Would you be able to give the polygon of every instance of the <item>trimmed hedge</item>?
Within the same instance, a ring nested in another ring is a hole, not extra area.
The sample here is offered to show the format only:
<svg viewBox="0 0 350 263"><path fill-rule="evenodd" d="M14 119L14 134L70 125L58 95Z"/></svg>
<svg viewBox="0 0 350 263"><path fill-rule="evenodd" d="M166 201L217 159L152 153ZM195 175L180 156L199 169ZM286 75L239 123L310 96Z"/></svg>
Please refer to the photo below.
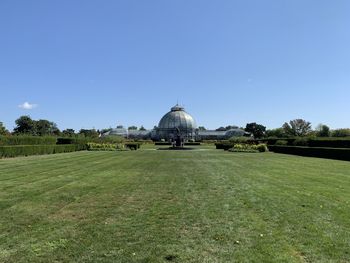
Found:
<svg viewBox="0 0 350 263"><path fill-rule="evenodd" d="M155 142L152 140L140 139L136 139L131 141L127 140L126 143L131 142L135 142L143 144L152 144Z"/></svg>
<svg viewBox="0 0 350 263"><path fill-rule="evenodd" d="M266 139L258 140L256 141L263 142L264 142L268 144L268 146L273 145L282 145L281 143L283 142L283 145L293 146L307 146L311 147L332 148L350 148L350 138L334 138L330 137L324 138L319 137L319 138L297 137L298 138L294 138L272 139Z"/></svg>
<svg viewBox="0 0 350 263"><path fill-rule="evenodd" d="M169 142L155 142L155 145L173 145Z"/></svg>
<svg viewBox="0 0 350 263"><path fill-rule="evenodd" d="M0 146L13 145L55 145L57 140L57 138L53 136L40 136L20 135L12 135L8 136L0 136Z"/></svg>
<svg viewBox="0 0 350 263"><path fill-rule="evenodd" d="M219 149L228 150L234 147L234 143L232 142L227 141L223 141L221 142L215 143L216 149Z"/></svg>
<svg viewBox="0 0 350 263"><path fill-rule="evenodd" d="M186 146L186 145L189 146L198 146L202 144L199 142L187 142L183 144Z"/></svg>
<svg viewBox="0 0 350 263"><path fill-rule="evenodd" d="M52 154L58 153L71 152L83 150L86 150L86 145L76 145L72 144L70 145L24 145L4 146L0 146L0 158L14 157L21 156L37 155Z"/></svg>
<svg viewBox="0 0 350 263"><path fill-rule="evenodd" d="M303 156L314 157L325 158L330 159L343 160L350 161L350 149L348 148L333 148L317 147L313 147L291 146L283 146L272 145L268 146L270 151L278 153L297 155Z"/></svg>
<svg viewBox="0 0 350 263"><path fill-rule="evenodd" d="M126 140L125 139L119 136L109 136L93 138L89 137L78 136L74 137L58 137L57 140L57 144L86 144L91 142L96 143L122 143Z"/></svg>
<svg viewBox="0 0 350 263"><path fill-rule="evenodd" d="M136 150L140 148L141 144L139 143L125 143L125 147L131 150Z"/></svg>
<svg viewBox="0 0 350 263"><path fill-rule="evenodd" d="M350 139L334 139L326 138L328 139L323 139L319 138L321 139L310 139L309 142L309 146L312 147L322 147L339 148L350 148Z"/></svg>
<svg viewBox="0 0 350 263"><path fill-rule="evenodd" d="M71 137L61 137L57 138L57 140L56 144L58 145L62 145L73 144L76 142L76 139Z"/></svg>
<svg viewBox="0 0 350 263"><path fill-rule="evenodd" d="M218 140L202 140L198 141L201 142L205 144L213 144L218 142Z"/></svg>

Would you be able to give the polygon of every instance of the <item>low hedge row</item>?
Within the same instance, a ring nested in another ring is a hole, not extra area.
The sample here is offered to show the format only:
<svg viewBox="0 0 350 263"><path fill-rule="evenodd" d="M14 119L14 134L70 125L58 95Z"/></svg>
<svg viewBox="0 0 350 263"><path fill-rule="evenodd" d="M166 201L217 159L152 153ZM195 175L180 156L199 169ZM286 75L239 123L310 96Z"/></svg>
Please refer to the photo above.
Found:
<svg viewBox="0 0 350 263"><path fill-rule="evenodd" d="M56 143L57 138L53 136L40 136L20 135L12 135L8 136L0 136L0 146L13 145L55 145Z"/></svg>
<svg viewBox="0 0 350 263"><path fill-rule="evenodd" d="M65 144L85 144L90 142L97 143L121 143L125 141L124 138L123 138L119 136L113 136L99 137L95 138L78 136L76 137L58 137L57 139L57 143L58 145Z"/></svg>
<svg viewBox="0 0 350 263"><path fill-rule="evenodd" d="M115 151L119 150L120 151L125 149L125 148L124 144L120 144L106 143L97 143L89 142L91 143L87 143L87 150L92 151Z"/></svg>
<svg viewBox="0 0 350 263"><path fill-rule="evenodd" d="M350 139L341 139L343 140L337 139L311 139L308 141L308 145L311 147L322 147L339 148L350 148Z"/></svg>
<svg viewBox="0 0 350 263"><path fill-rule="evenodd" d="M187 142L183 144L186 146L186 145L189 146L198 146L202 144L199 142Z"/></svg>
<svg viewBox="0 0 350 263"><path fill-rule="evenodd" d="M297 155L303 156L314 157L325 158L330 159L345 160L350 161L350 149L348 148L335 148L315 147L293 146L284 146L270 145L268 147L270 151L278 153Z"/></svg>
<svg viewBox="0 0 350 263"><path fill-rule="evenodd" d="M155 142L155 145L173 145L169 142Z"/></svg>
<svg viewBox="0 0 350 263"><path fill-rule="evenodd" d="M313 138L303 137L299 137L297 138L287 138L275 139L257 140L260 142L264 142L268 144L269 146L272 145L278 145L299 146L319 147L324 148L350 148L350 138Z"/></svg>
<svg viewBox="0 0 350 263"><path fill-rule="evenodd" d="M14 157L21 156L37 155L52 154L58 153L71 152L83 150L86 150L86 145L81 144L81 145L77 144L75 145L71 144L73 145L24 145L4 146L0 146L0 158Z"/></svg>

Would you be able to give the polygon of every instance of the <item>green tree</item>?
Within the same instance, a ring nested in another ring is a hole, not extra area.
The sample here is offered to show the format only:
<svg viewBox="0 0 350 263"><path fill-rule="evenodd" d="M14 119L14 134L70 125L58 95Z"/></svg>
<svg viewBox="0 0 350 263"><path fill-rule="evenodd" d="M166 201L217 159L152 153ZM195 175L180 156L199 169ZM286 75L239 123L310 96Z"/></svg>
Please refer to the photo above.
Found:
<svg viewBox="0 0 350 263"><path fill-rule="evenodd" d="M53 122L48 121L48 120L41 119L37 121L34 121L36 128L36 134L41 136L46 135L58 135L59 131L56 124Z"/></svg>
<svg viewBox="0 0 350 263"><path fill-rule="evenodd" d="M79 135L80 134L86 137L95 138L99 137L99 133L94 129L82 129L79 131Z"/></svg>
<svg viewBox="0 0 350 263"><path fill-rule="evenodd" d="M199 125L198 130L203 131L207 130L206 129L204 126L200 126Z"/></svg>
<svg viewBox="0 0 350 263"><path fill-rule="evenodd" d="M319 124L316 128L316 136L321 137L330 137L330 129L327 125L321 124Z"/></svg>
<svg viewBox="0 0 350 263"><path fill-rule="evenodd" d="M62 133L64 136L73 137L75 134L75 130L73 129L66 129L62 131Z"/></svg>
<svg viewBox="0 0 350 263"><path fill-rule="evenodd" d="M239 127L234 125L233 125L229 125L225 127L225 130L237 129Z"/></svg>
<svg viewBox="0 0 350 263"><path fill-rule="evenodd" d="M278 128L274 129L266 130L266 137L273 137L280 138L287 137L287 135L285 133L283 128Z"/></svg>
<svg viewBox="0 0 350 263"><path fill-rule="evenodd" d="M251 133L254 137L255 138L260 138L264 137L266 131L266 127L260 124L258 124L254 122L255 123L247 123L245 129L245 131Z"/></svg>
<svg viewBox="0 0 350 263"><path fill-rule="evenodd" d="M145 130L144 126L140 125L142 126L138 129L141 131L145 131L146 129Z"/></svg>
<svg viewBox="0 0 350 263"><path fill-rule="evenodd" d="M331 136L334 137L345 137L350 136L350 129L344 128L340 129L336 129L331 132Z"/></svg>
<svg viewBox="0 0 350 263"><path fill-rule="evenodd" d="M311 131L311 123L306 121L302 119L294 119L296 120L291 120L288 124L287 122L283 124L282 128L283 128L286 134L294 136L304 136L308 135Z"/></svg>
<svg viewBox="0 0 350 263"><path fill-rule="evenodd" d="M28 134L35 135L36 133L36 128L35 121L34 121L29 117L31 116L21 116L15 121L16 125L16 126L14 129L14 133L17 134Z"/></svg>
<svg viewBox="0 0 350 263"><path fill-rule="evenodd" d="M134 126L130 126L129 125L128 130L137 130L138 128L139 127L132 125Z"/></svg>
<svg viewBox="0 0 350 263"><path fill-rule="evenodd" d="M3 124L3 122L0 122L0 135L5 135L9 134L9 132Z"/></svg>

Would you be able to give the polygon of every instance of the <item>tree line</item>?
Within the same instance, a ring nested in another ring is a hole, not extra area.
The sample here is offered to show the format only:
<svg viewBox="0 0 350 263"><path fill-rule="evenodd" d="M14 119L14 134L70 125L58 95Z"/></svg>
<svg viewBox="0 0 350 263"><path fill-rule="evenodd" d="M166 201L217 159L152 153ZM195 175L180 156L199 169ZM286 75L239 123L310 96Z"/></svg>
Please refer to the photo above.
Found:
<svg viewBox="0 0 350 263"><path fill-rule="evenodd" d="M266 129L266 126L254 122L252 123L247 123L245 128L242 127L240 128L253 135L254 138L262 138L275 137L279 138L298 137L308 136L319 137L343 137L350 136L350 129L348 128L331 130L329 126L322 124L317 125L315 129L312 129L311 122L301 119L294 119L284 123L280 128L272 129ZM231 129L235 129L239 128L238 126L231 125L217 128L216 131L227 131ZM198 129L201 130L206 130L205 126L199 126Z"/></svg>
<svg viewBox="0 0 350 263"><path fill-rule="evenodd" d="M301 119L294 119L284 123L281 128L271 129L267 130L265 126L255 123L248 123L246 126L245 131L249 132L256 138L263 138L274 137L278 138L299 137L303 137L307 136L312 137L343 137L350 136L350 129L346 128L342 129L337 129L331 130L329 126L322 124L317 125L315 129L312 129L311 122Z"/></svg>
<svg viewBox="0 0 350 263"><path fill-rule="evenodd" d="M104 130L99 131L94 129L81 129L76 133L74 129L66 129L61 131L54 122L44 119L34 120L29 116L25 115L18 118L15 122L16 125L13 132L8 131L1 121L0 124L0 135L17 135L21 134L37 136L68 136L68 137L77 135L81 135L87 137L98 137L100 133L104 131Z"/></svg>
<svg viewBox="0 0 350 263"><path fill-rule="evenodd" d="M348 128L331 130L330 127L324 124L320 124L313 130L310 122L302 119L295 119L284 123L280 128L272 129L266 129L266 126L254 122L252 123L247 123L245 128L241 128L255 137L253 138L261 138L274 137L278 138L297 137L309 136L320 137L343 137L350 136L350 129ZM12 135L24 134L38 136L50 135L57 136L69 136L81 135L87 137L97 137L101 134L111 130L111 128L98 130L94 129L81 129L77 132L73 129L67 129L60 131L55 122L43 119L34 120L29 116L25 115L18 118L15 122L16 126L12 132L8 131L1 121L0 124L0 135L7 135L14 134ZM220 127L215 130L219 131L225 131L240 128L237 126L229 125L225 127ZM127 130L146 130L142 125L139 129L137 126L129 126ZM197 130L206 130L205 126L199 126ZM117 126L117 128L123 128L123 126Z"/></svg>

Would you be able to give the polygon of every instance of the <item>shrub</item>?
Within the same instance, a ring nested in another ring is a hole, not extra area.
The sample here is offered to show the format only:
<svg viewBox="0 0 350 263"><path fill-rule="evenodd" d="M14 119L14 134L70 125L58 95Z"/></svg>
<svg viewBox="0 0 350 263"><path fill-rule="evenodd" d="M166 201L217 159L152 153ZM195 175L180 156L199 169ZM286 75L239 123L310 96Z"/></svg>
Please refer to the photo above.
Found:
<svg viewBox="0 0 350 263"><path fill-rule="evenodd" d="M288 141L286 140L277 140L275 143L275 145L288 145Z"/></svg>
<svg viewBox="0 0 350 263"><path fill-rule="evenodd" d="M88 143L87 144L87 149L90 151L113 151L126 149L125 148L123 144L102 143L98 143L90 142Z"/></svg>
<svg viewBox="0 0 350 263"><path fill-rule="evenodd" d="M234 143L232 143L228 141L220 141L222 142L215 143L216 149L219 149L228 150L234 146Z"/></svg>
<svg viewBox="0 0 350 263"><path fill-rule="evenodd" d="M268 150L268 148L266 144L258 144L256 147L259 152L267 152Z"/></svg>
<svg viewBox="0 0 350 263"><path fill-rule="evenodd" d="M125 147L131 150L136 150L140 148L140 143L136 143L136 142L134 143L127 143L126 142Z"/></svg>
<svg viewBox="0 0 350 263"><path fill-rule="evenodd" d="M227 151L236 152L251 152L255 153L259 152L257 148L257 145L243 144L235 144L232 148Z"/></svg>
<svg viewBox="0 0 350 263"><path fill-rule="evenodd" d="M229 149L228 150L228 151L235 152L267 152L268 150L268 148L266 144L261 143L256 145L257 144L252 144L242 143L240 144L236 143Z"/></svg>

